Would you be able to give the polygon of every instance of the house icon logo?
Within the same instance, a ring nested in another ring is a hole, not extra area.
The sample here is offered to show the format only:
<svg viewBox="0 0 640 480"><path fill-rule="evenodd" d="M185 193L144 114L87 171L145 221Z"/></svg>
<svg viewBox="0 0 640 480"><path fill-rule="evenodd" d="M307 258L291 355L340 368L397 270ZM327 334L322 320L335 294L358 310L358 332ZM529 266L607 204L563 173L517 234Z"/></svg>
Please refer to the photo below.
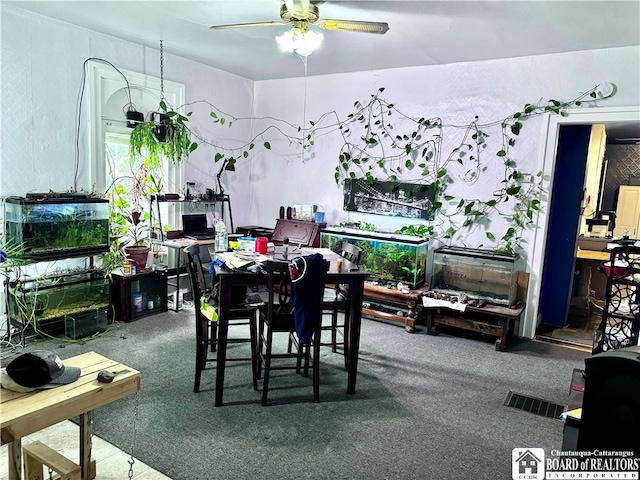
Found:
<svg viewBox="0 0 640 480"><path fill-rule="evenodd" d="M545 477L545 468L544 470L545 454L544 449L540 448L514 448L512 451L512 480L543 480Z"/></svg>

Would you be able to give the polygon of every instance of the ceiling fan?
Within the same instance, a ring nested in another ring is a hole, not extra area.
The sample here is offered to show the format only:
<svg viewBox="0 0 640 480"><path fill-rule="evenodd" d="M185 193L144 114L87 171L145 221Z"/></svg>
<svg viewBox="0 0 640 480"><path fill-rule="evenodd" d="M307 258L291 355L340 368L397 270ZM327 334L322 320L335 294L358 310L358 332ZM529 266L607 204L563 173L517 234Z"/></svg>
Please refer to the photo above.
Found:
<svg viewBox="0 0 640 480"><path fill-rule="evenodd" d="M380 34L386 33L389 28L387 23L381 22L360 21L350 20L319 19L319 11L318 6L325 1L301 0L284 0L280 10L280 16L283 21L273 21L249 23L232 24L211 26L210 29L221 29L245 27L275 26L286 25L291 25L295 28L303 32L307 31L309 25L313 25L321 29L330 30Z"/></svg>

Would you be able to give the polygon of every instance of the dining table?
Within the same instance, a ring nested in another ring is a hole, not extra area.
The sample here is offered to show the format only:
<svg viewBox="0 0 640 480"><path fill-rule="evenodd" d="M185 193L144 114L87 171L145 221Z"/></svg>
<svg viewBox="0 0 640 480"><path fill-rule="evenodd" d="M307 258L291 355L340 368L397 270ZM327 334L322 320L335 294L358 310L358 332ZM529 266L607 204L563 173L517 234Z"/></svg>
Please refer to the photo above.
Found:
<svg viewBox="0 0 640 480"><path fill-rule="evenodd" d="M326 275L325 283L333 285L338 284L346 286L347 298L345 319L348 323L347 394L354 394L356 390L356 383L358 364L364 285L369 273L364 269L342 257L328 248L290 247L285 255L281 246L277 246L274 251L263 255L257 255L255 259L257 263L266 259L281 260L290 260L296 257L320 253L330 264L329 269ZM262 273L257 269L245 268L229 268L224 264L213 263L219 286L218 317L218 349L216 361L215 396L214 406L223 406L223 395L229 321L229 314L231 307L231 294L233 286L242 286L249 287L266 285L267 275ZM252 255L238 255L251 261Z"/></svg>

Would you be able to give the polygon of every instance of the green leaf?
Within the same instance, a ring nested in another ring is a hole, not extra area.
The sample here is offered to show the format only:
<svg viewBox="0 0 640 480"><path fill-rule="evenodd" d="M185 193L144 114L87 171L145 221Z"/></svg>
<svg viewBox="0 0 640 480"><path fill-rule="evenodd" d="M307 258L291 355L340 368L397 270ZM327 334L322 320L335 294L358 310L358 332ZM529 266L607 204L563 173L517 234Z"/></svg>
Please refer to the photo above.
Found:
<svg viewBox="0 0 640 480"><path fill-rule="evenodd" d="M220 119L220 122L223 126L225 122L225 118L224 117Z"/></svg>
<svg viewBox="0 0 640 480"><path fill-rule="evenodd" d="M265 141L263 145L265 149L269 150L271 149L271 145L270 142L266 141Z"/></svg>
<svg viewBox="0 0 640 480"><path fill-rule="evenodd" d="M495 237L491 232L487 231L486 234L486 236L489 240L494 241L495 239Z"/></svg>
<svg viewBox="0 0 640 480"><path fill-rule="evenodd" d="M223 158L224 158L224 155L222 153L218 152L215 154L214 161L216 163Z"/></svg>
<svg viewBox="0 0 640 480"><path fill-rule="evenodd" d="M497 152L496 155L500 157L503 157L507 155L507 152L505 150L501 150Z"/></svg>
<svg viewBox="0 0 640 480"><path fill-rule="evenodd" d="M211 111L210 114L211 117L213 118L217 118L217 116L215 112Z"/></svg>

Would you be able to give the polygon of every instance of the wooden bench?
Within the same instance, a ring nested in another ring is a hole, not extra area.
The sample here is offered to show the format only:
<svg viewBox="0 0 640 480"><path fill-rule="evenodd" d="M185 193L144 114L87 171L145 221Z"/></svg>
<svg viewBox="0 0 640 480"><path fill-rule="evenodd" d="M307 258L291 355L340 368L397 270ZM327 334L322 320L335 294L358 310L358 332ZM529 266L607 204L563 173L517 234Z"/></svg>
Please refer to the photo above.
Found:
<svg viewBox="0 0 640 480"><path fill-rule="evenodd" d="M465 312L460 312L443 307L428 307L427 326L427 335L438 335L437 325L446 325L498 337L495 343L496 351L505 351L508 338L512 336L514 324L524 310L526 304L522 303L513 308L502 306L487 304L481 308L467 306ZM448 314L441 314L440 309L446 310Z"/></svg>
<svg viewBox="0 0 640 480"><path fill-rule="evenodd" d="M136 392L140 389L140 372L93 352L90 352L63 360L65 365L80 367L82 371L80 378L76 382L51 389L22 393L0 388L0 409L2 413L0 424L1 445L8 444L8 452L9 480L17 480L21 479L22 461L22 451L21 438L78 415L80 420L80 458L77 465L40 442L34 442L24 448L25 471L28 472L27 480L42 478L42 469L44 464L56 472L62 478L77 478L81 480L89 480L96 477L95 461L91 457L91 410ZM119 372L111 383L99 383L96 375L103 370Z"/></svg>
<svg viewBox="0 0 640 480"><path fill-rule="evenodd" d="M516 305L511 307L497 305L488 303L482 307L467 306L464 313L453 309L440 306L434 307L424 307L428 311L427 318L427 335L438 335L437 325L446 325L496 337L495 347L497 351L505 351L508 339L513 335L514 325L524 311L528 288L529 274L525 272L518 272L517 282ZM440 312L441 308L445 312Z"/></svg>
<svg viewBox="0 0 640 480"><path fill-rule="evenodd" d="M393 308L408 310L406 316L377 309L363 306L362 311L363 314L395 322L401 323L405 325L405 330L409 333L415 333L415 322L421 318L422 310L422 297L429 289L429 284L409 291L409 293L403 293L395 288L391 288L366 282L364 288L364 302L377 303Z"/></svg>

